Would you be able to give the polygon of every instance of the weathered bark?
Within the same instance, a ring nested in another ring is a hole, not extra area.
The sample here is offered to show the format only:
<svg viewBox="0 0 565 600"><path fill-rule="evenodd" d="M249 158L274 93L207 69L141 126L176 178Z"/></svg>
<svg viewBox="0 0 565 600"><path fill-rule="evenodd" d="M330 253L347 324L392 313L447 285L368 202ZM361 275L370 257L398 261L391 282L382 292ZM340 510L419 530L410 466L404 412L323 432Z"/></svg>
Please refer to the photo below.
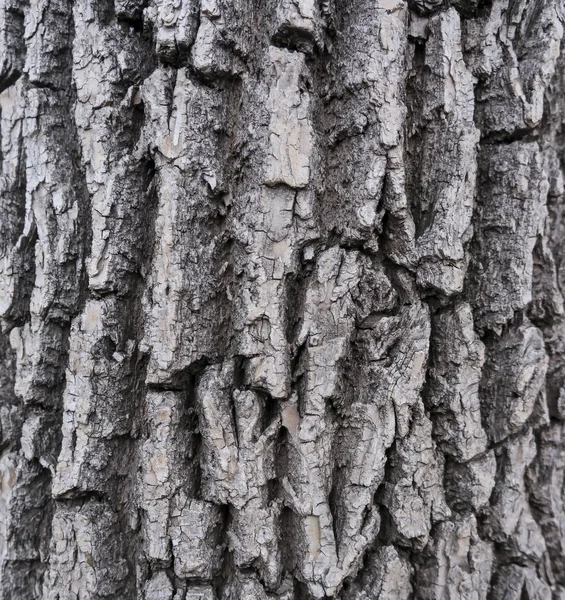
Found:
<svg viewBox="0 0 565 600"><path fill-rule="evenodd" d="M539 600L565 600L565 213L565 71L562 0L175 0L0 0L0 319L0 599L303 600L333 597L350 600Z"/></svg>

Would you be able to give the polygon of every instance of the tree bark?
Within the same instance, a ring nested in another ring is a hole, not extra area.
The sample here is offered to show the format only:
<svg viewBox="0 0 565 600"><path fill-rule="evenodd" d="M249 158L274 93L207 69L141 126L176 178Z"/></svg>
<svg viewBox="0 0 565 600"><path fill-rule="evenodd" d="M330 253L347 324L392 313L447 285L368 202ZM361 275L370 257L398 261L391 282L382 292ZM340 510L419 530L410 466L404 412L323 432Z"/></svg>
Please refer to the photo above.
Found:
<svg viewBox="0 0 565 600"><path fill-rule="evenodd" d="M155 0L0 0L0 319L0 600L308 600L328 598L347 600L565 600L565 203L565 73L563 0Z"/></svg>

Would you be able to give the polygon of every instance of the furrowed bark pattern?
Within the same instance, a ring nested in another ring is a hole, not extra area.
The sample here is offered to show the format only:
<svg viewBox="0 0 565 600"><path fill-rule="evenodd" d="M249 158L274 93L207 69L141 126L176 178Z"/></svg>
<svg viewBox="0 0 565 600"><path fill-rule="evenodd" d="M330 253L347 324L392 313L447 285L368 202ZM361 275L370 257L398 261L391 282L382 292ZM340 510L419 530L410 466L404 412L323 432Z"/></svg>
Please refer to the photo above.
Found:
<svg viewBox="0 0 565 600"><path fill-rule="evenodd" d="M559 0L26 0L0 0L0 319L0 599L74 600L131 599L160 600L452 599L565 599L565 317L563 308L565 111L564 8Z"/></svg>

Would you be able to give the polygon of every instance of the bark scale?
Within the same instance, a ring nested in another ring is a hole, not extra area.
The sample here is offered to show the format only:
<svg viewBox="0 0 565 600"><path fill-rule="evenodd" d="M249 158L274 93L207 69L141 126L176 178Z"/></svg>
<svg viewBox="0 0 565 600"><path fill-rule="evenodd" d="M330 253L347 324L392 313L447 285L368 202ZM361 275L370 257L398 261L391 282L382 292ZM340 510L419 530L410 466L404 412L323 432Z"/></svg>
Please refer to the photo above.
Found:
<svg viewBox="0 0 565 600"><path fill-rule="evenodd" d="M565 600L565 368L564 261L565 61L562 55L564 10L561 0L0 0L0 319L0 598L4 600L310 600L314 599Z"/></svg>

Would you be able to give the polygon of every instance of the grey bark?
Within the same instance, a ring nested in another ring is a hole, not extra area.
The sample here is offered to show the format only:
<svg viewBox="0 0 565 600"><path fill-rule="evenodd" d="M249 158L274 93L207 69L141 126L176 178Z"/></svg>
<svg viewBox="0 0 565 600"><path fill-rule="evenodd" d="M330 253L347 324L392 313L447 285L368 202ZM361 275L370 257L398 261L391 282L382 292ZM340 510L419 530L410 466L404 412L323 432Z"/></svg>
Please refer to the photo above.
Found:
<svg viewBox="0 0 565 600"><path fill-rule="evenodd" d="M0 600L305 600L336 598L343 600L565 600L565 208L565 111L564 4L559 0L159 0L0 0Z"/></svg>

